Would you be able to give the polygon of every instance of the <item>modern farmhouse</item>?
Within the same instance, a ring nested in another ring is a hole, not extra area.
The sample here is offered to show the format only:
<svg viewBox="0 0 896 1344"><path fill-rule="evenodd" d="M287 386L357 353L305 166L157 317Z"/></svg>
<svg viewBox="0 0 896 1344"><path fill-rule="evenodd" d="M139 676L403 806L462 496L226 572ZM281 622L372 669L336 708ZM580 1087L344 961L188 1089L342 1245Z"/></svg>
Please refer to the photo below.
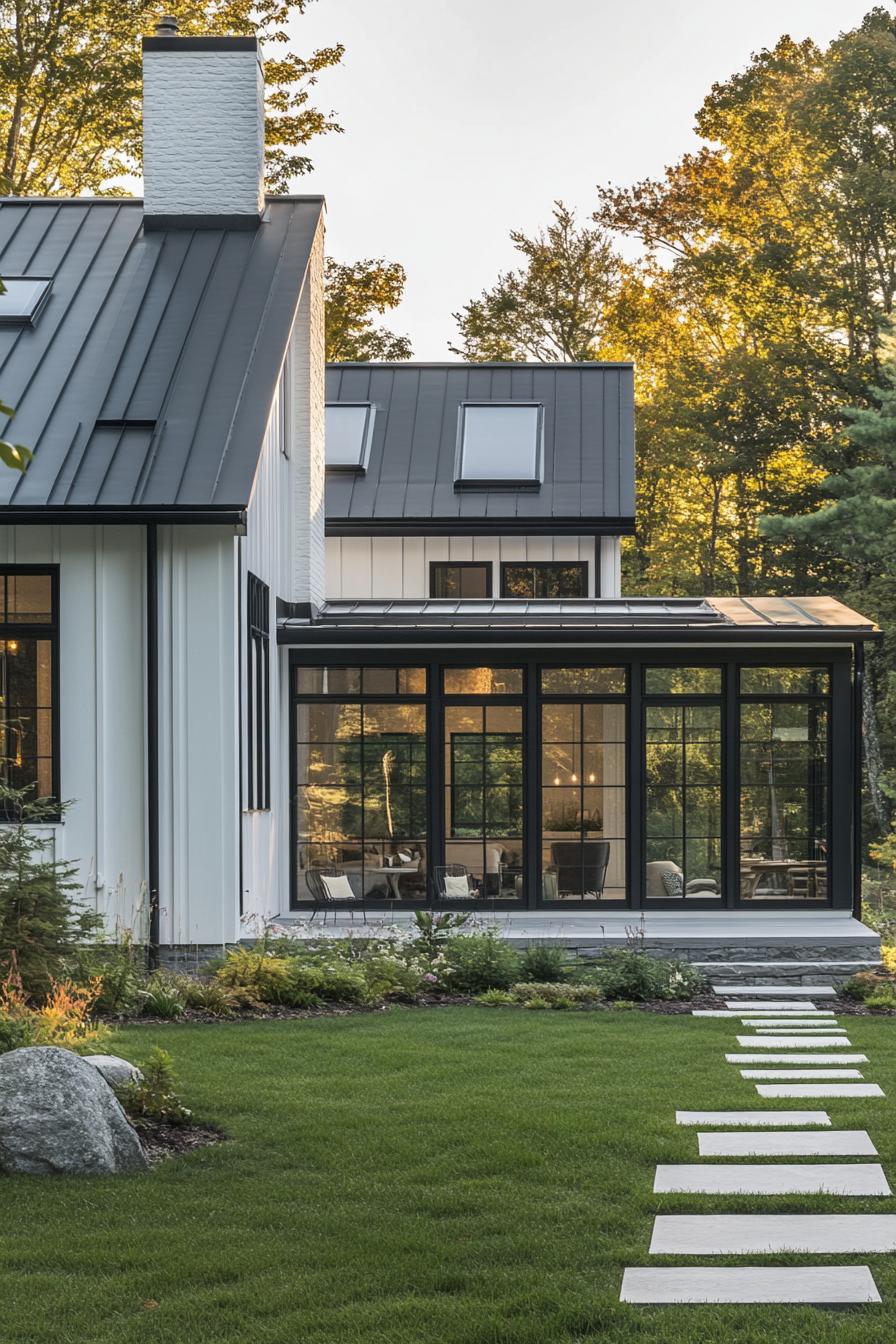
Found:
<svg viewBox="0 0 896 1344"><path fill-rule="evenodd" d="M259 49L254 39L184 39L168 33L145 39L145 199L3 200L0 211L0 391L15 408L14 437L35 451L27 474L0 476L2 769L8 781L72 803L47 840L81 867L88 896L112 923L134 926L145 910L147 938L160 945L212 945L238 938L245 916L399 915L429 904L577 923L632 911L678 912L697 931L754 911L753 931L782 911L807 922L790 939L810 943L813 915L857 938L862 646L877 633L871 622L829 598L625 598L620 591L620 540L635 529L634 406L632 365L324 365L322 200L262 195L263 115Z"/></svg>

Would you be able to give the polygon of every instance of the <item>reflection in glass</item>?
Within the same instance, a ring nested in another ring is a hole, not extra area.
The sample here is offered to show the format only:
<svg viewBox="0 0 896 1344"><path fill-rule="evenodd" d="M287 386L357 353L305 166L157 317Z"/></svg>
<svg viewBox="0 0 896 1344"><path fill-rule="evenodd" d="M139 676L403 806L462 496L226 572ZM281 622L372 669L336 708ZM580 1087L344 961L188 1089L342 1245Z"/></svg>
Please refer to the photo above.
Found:
<svg viewBox="0 0 896 1344"><path fill-rule="evenodd" d="M542 794L541 835L543 899L550 901L624 900L625 896L625 815L625 705L567 702L541 706L542 748Z"/></svg>
<svg viewBox="0 0 896 1344"><path fill-rule="evenodd" d="M608 695L626 693L626 676L625 669L621 667L544 667L541 672L541 690L546 694Z"/></svg>
<svg viewBox="0 0 896 1344"><path fill-rule="evenodd" d="M646 894L648 899L720 898L721 894L722 805L721 800L721 708L717 705L681 705L647 705L645 713L645 774Z"/></svg>
<svg viewBox="0 0 896 1344"><path fill-rule="evenodd" d="M587 598L587 565L583 562L565 563L534 563L502 564L501 596L505 598L539 599Z"/></svg>
<svg viewBox="0 0 896 1344"><path fill-rule="evenodd" d="M52 646L50 640L23 637L0 641L0 781L14 789L34 788L34 797L48 798L53 796L53 718L52 701L53 679Z"/></svg>
<svg viewBox="0 0 896 1344"><path fill-rule="evenodd" d="M444 716L445 759L445 863L465 867L478 898L516 900L522 895L524 750L522 727L522 708L517 705L471 705L445 707Z"/></svg>
<svg viewBox="0 0 896 1344"><path fill-rule="evenodd" d="M523 676L521 668L491 667L478 667L456 668L449 667L444 669L444 690L446 695L498 695L521 694L523 687Z"/></svg>
<svg viewBox="0 0 896 1344"><path fill-rule="evenodd" d="M717 695L721 693L721 669L717 667L693 666L689 667L673 666L655 666L645 668L645 692L650 695L697 695L708 694Z"/></svg>
<svg viewBox="0 0 896 1344"><path fill-rule="evenodd" d="M828 710L822 701L799 703L790 701L744 702L740 708L740 829L741 897L746 900L827 900L828 891Z"/></svg>
<svg viewBox="0 0 896 1344"><path fill-rule="evenodd" d="M827 695L830 687L829 670L825 667L795 667L791 666L769 667L755 667L745 666L740 669L740 688L742 694L759 695L784 694L789 695Z"/></svg>
<svg viewBox="0 0 896 1344"><path fill-rule="evenodd" d="M361 701L347 703L321 701L296 705L296 772L295 821L299 855L299 901L310 896L303 874L311 867L342 868L357 894L384 900L424 900L427 886L426 847L427 825L425 704L421 703ZM396 685L397 669L388 669Z"/></svg>

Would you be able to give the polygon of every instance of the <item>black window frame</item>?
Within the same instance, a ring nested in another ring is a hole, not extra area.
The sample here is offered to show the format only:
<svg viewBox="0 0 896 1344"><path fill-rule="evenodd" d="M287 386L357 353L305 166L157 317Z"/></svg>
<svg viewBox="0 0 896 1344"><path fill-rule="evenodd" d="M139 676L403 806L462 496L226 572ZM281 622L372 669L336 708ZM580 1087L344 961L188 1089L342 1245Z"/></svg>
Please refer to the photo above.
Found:
<svg viewBox="0 0 896 1344"><path fill-rule="evenodd" d="M247 668L246 715L247 748L246 759L246 811L269 811L271 807L271 760L270 611L270 587L250 571L247 571L246 598L246 664Z"/></svg>
<svg viewBox="0 0 896 1344"><path fill-rule="evenodd" d="M5 581L8 577L24 577L31 576L49 578L51 587L50 621L43 622L5 621L6 610L0 611L0 640L41 639L50 642L52 663L51 674L51 774L52 786L50 796L56 807L44 819L49 825L62 820L61 806L60 701L61 684L59 623L60 617L60 568L58 564L40 565L0 565L0 578ZM9 808L0 803L0 824L19 821Z"/></svg>
<svg viewBox="0 0 896 1344"><path fill-rule="evenodd" d="M539 490L543 482L545 457L544 438L545 407L543 401L507 399L479 400L468 398L458 404L458 411L454 471L454 491L503 489L518 490ZM478 409L527 409L536 411L536 429L534 475L498 475L486 478L464 476L466 420L467 408Z"/></svg>
<svg viewBox="0 0 896 1344"><path fill-rule="evenodd" d="M376 416L376 404L370 401L325 401L324 411L325 421L325 473L362 475L366 473L370 457ZM347 463L330 463L326 457L326 415L328 410L355 409L364 408L366 412L362 433L359 457L357 462Z"/></svg>
<svg viewBox="0 0 896 1344"><path fill-rule="evenodd" d="M560 561L556 560L544 561L501 561L500 594L502 599L514 600L517 596L506 591L506 574L509 569L529 569L536 573L544 572L550 569L579 569L581 577L583 591L576 597L547 597L534 593L527 597L518 598L517 600L547 600L572 601L588 598L589 576L589 566L587 560Z"/></svg>
<svg viewBox="0 0 896 1344"><path fill-rule="evenodd" d="M460 597L456 600L484 600L493 598L494 568L494 561L438 561L432 560L429 566L429 597L437 600L442 599L442 595L436 594L434 590L435 577L437 572L444 569L484 569L486 578L486 591L481 599ZM443 600L455 600L449 597Z"/></svg>

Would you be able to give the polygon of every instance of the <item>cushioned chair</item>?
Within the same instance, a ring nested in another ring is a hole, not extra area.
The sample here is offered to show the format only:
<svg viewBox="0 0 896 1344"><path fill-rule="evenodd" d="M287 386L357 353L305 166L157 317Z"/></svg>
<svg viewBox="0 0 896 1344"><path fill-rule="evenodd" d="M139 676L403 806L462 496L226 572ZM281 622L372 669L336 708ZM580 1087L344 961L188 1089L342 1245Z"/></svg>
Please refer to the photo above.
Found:
<svg viewBox="0 0 896 1344"><path fill-rule="evenodd" d="M610 841L595 841L573 842L556 842L551 845L551 858L557 881L558 896L562 899L565 894L593 896L601 896L604 888L610 853Z"/></svg>
<svg viewBox="0 0 896 1344"><path fill-rule="evenodd" d="M454 901L475 900L478 894L472 875L464 865L453 863L434 867L433 876L436 898L440 901ZM446 877L465 879L467 887L466 895L453 892L448 895Z"/></svg>
<svg viewBox="0 0 896 1344"><path fill-rule="evenodd" d="M326 923L327 912L332 911L334 925L338 908L348 909L353 923L355 909L360 908L364 922L366 923L366 907L363 886L359 896L357 889L360 875L356 874L348 875L340 868L310 868L305 873L307 885L312 897L313 905L312 922L319 911L323 911L323 923ZM351 896L333 895L324 878L345 878L351 888ZM351 883L355 876L355 884Z"/></svg>

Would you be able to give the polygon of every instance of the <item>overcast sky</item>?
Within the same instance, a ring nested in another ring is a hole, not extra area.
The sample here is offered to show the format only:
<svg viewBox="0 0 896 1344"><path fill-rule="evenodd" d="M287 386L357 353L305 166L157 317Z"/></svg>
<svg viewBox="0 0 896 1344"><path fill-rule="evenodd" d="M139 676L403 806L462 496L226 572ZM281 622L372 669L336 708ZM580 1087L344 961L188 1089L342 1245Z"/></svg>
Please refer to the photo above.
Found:
<svg viewBox="0 0 896 1344"><path fill-rule="evenodd" d="M328 203L328 252L341 261L380 255L403 262L408 273L407 297L389 324L411 335L416 359L445 359L456 332L451 315L515 261L507 233L513 226L530 232L546 221L555 197L590 215L596 182L628 183L656 173L696 143L692 117L712 83L743 67L752 52L773 44L782 33L825 43L857 22L873 6L869 0L653 0L317 0L295 24L298 51L342 41L347 49L342 65L322 75L315 92L318 105L335 111L345 131L312 142L313 174L297 180L296 189L325 193Z"/></svg>

